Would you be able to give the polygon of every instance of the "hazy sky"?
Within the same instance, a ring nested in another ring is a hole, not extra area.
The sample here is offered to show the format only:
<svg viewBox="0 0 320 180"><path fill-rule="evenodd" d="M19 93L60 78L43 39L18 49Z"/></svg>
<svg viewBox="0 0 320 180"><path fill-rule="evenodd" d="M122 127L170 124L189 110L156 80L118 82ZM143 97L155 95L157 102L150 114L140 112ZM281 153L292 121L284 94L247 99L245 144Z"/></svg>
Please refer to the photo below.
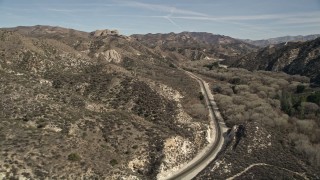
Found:
<svg viewBox="0 0 320 180"><path fill-rule="evenodd" d="M231 36L237 38L259 39L289 35L297 35L320 34L320 0L152 0L148 1L144 0L137 0L135 1L127 0L43 0L0 0L0 27L7 27L37 25L47 25L67 27L85 31L92 31L98 29L117 29L124 35L134 34L178 32L185 31L202 31Z"/></svg>

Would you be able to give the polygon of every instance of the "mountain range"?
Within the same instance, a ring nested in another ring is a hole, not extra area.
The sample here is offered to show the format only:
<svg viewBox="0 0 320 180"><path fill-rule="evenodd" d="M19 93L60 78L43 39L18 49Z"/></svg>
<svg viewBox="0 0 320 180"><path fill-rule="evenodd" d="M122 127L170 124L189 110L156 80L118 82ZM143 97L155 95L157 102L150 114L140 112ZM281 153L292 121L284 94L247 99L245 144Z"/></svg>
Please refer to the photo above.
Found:
<svg viewBox="0 0 320 180"><path fill-rule="evenodd" d="M130 36L133 37L143 44L151 48L166 52L169 57L177 57L178 59L189 60L216 59L232 59L240 55L240 56L257 49L257 47L236 39L227 36L219 35L215 35L210 33L202 32L184 32L176 34L174 33L164 34L157 34L135 35Z"/></svg>
<svg viewBox="0 0 320 180"><path fill-rule="evenodd" d="M286 36L274 38L267 39L261 40L253 40L245 39L241 41L243 41L256 46L261 47L265 47L269 45L280 44L280 43L291 42L303 42L313 40L319 37L320 37L320 34L312 34L314 35L308 35L304 36L300 35L298 36Z"/></svg>
<svg viewBox="0 0 320 180"><path fill-rule="evenodd" d="M85 32L61 27L39 26L0 28L0 178L58 179L161 179L180 169L213 140L210 132L216 132L208 120L211 115L207 110L208 105L204 97L203 90L195 78L187 75L186 71L204 79L203 86L208 86L216 101L215 110L220 112L228 129L225 137L226 141L216 160L207 165L194 179L254 178L315 179L319 178L319 126L320 100L315 88L309 86L310 77L313 83L320 83L319 76L320 38L304 42L289 42L261 47L231 37L203 32L188 32L161 34L150 34L125 36L114 30L103 29L90 32ZM223 66L219 63L226 63L229 67Z"/></svg>

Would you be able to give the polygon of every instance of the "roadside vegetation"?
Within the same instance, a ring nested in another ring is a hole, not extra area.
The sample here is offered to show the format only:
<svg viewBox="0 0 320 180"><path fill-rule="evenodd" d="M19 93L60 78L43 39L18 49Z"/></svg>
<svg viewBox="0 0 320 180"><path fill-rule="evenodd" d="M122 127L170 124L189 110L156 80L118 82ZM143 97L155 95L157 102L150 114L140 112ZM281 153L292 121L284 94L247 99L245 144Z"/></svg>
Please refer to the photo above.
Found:
<svg viewBox="0 0 320 180"><path fill-rule="evenodd" d="M319 89L309 88L309 78L297 75L291 76L284 73L280 73L261 71L256 71L252 72L242 69L231 68L227 69L221 68L214 68L211 70L206 66L200 66L203 68L190 68L189 70L193 71L202 75L206 78L211 80L211 87L218 105L228 127L235 125L243 124L258 123L274 131L285 133L286 140L278 139L283 143L288 139L288 144L283 144L283 146L289 146L295 152L296 156L306 160L306 163L311 165L316 168L320 168L320 112L319 105L320 93Z"/></svg>

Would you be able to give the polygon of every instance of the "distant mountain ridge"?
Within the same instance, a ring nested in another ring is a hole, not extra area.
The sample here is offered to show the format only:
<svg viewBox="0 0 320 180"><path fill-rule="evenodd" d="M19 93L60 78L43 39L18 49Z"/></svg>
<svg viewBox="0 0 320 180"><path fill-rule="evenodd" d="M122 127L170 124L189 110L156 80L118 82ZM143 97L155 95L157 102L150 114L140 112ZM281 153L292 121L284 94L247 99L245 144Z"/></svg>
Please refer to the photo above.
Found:
<svg viewBox="0 0 320 180"><path fill-rule="evenodd" d="M250 53L233 62L231 66L235 67L244 68L250 70L284 71L289 74L297 74L307 76L311 78L311 82L315 83L320 84L320 38L311 41L301 42L295 42L283 43L275 45L270 45L267 47L263 48L256 52Z"/></svg>
<svg viewBox="0 0 320 180"><path fill-rule="evenodd" d="M167 55L171 57L178 57L181 59L191 60L212 59L228 59L251 52L257 49L257 47L253 45L244 42L233 38L232 37L203 32L180 32L182 33L154 34L150 34L140 35L136 34L131 36L146 46L153 49L157 49L161 51L167 52Z"/></svg>
<svg viewBox="0 0 320 180"><path fill-rule="evenodd" d="M320 34L314 34L312 35L308 35L304 36L300 35L296 36L286 36L273 38L260 40L255 40L245 39L241 41L243 41L250 44L260 47L265 47L269 45L277 44L287 42L303 42L313 40L319 37L320 37Z"/></svg>

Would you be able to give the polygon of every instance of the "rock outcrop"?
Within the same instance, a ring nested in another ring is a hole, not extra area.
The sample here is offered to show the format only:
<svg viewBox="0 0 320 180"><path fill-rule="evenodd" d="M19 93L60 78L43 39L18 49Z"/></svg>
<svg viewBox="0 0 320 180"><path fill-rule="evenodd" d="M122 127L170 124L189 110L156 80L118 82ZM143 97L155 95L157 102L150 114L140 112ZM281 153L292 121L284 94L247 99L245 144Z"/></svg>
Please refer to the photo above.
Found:
<svg viewBox="0 0 320 180"><path fill-rule="evenodd" d="M121 56L116 50L110 49L112 50L108 50L104 52L96 53L95 56L98 57L99 57L106 60L108 62L120 63L121 61Z"/></svg>
<svg viewBox="0 0 320 180"><path fill-rule="evenodd" d="M93 32L90 33L92 36L97 37L105 36L114 35L118 36L119 34L118 30L113 30L106 29L102 30L97 30Z"/></svg>

